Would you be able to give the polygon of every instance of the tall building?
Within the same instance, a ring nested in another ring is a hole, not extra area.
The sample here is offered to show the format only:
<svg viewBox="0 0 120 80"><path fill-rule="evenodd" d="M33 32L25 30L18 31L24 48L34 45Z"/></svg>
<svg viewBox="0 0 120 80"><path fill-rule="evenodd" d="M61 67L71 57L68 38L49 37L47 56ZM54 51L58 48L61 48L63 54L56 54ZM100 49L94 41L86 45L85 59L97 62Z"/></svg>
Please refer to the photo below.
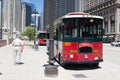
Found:
<svg viewBox="0 0 120 80"><path fill-rule="evenodd" d="M40 17L40 30L44 30L43 27L43 12L41 12Z"/></svg>
<svg viewBox="0 0 120 80"><path fill-rule="evenodd" d="M44 0L44 7L43 16L44 14L43 20L44 24L43 22L43 29L45 30L48 24L49 26L50 23L50 19L49 21L50 15L50 3L49 5L50 1L48 0Z"/></svg>
<svg viewBox="0 0 120 80"><path fill-rule="evenodd" d="M15 27L15 31L20 32L22 31L22 24L21 26L22 22L22 16L21 18L22 14L21 5L21 0L14 0L14 13L13 17L14 15L14 20L13 21L15 26L13 27Z"/></svg>
<svg viewBox="0 0 120 80"><path fill-rule="evenodd" d="M14 4L13 4L14 3L14 0L4 0L4 6L3 6L3 10L4 10L3 15L4 17L3 17L4 19L3 19L3 39L7 39L8 38L8 35L10 37L13 35L10 33L13 32L13 28L14 26L13 26L13 19L14 17L13 17L13 13L14 13L13 11L14 11ZM5 14L4 13L5 13ZM11 31L11 32L10 31Z"/></svg>
<svg viewBox="0 0 120 80"><path fill-rule="evenodd" d="M3 28L4 32L3 30L3 37L4 35L3 39L6 38L4 39L8 38L6 37L13 38L14 33L19 32L21 32L21 0L4 0L4 4L3 9L4 11L3 12L4 16L3 14L4 17L3 22Z"/></svg>
<svg viewBox="0 0 120 80"><path fill-rule="evenodd" d="M54 11L52 15L54 16L54 19L53 20L55 20L59 18L60 17L61 17L66 14L70 12L75 12L75 0L54 0L54 6L53 4L54 8L53 9ZM50 1L49 3L50 0L44 0L44 30L47 26L48 24L49 26L50 22L52 22L54 21L50 21L49 16L50 18L50 3L49 5Z"/></svg>
<svg viewBox="0 0 120 80"><path fill-rule="evenodd" d="M37 31L42 30L41 27L41 16L39 16L38 19Z"/></svg>
<svg viewBox="0 0 120 80"><path fill-rule="evenodd" d="M2 39L2 0L0 0L0 39Z"/></svg>
<svg viewBox="0 0 120 80"><path fill-rule="evenodd" d="M104 41L109 42L116 40L120 40L120 0L84 0L84 6L85 10L84 11L88 13L97 15L105 17L104 18L104 26L105 34L103 38Z"/></svg>
<svg viewBox="0 0 120 80"><path fill-rule="evenodd" d="M34 9L34 5L30 3L29 3L26 2L22 3L22 31L24 31L25 27L31 25L32 21L32 16L31 16Z"/></svg>
<svg viewBox="0 0 120 80"><path fill-rule="evenodd" d="M75 0L55 0L55 20L64 15L70 12L75 12Z"/></svg>
<svg viewBox="0 0 120 80"><path fill-rule="evenodd" d="M26 24L26 8L24 4L22 6L22 33L24 31Z"/></svg>
<svg viewBox="0 0 120 80"><path fill-rule="evenodd" d="M78 12L83 12L84 10L84 0L76 0L75 3L75 11Z"/></svg>

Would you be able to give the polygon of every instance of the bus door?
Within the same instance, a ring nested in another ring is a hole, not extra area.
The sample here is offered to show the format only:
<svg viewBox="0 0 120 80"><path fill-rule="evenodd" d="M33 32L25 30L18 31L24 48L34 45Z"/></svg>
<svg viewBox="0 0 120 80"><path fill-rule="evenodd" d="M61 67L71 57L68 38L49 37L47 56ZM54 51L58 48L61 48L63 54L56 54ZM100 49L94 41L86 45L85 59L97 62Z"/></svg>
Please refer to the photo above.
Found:
<svg viewBox="0 0 120 80"><path fill-rule="evenodd" d="M56 55L57 58L62 51L62 34L61 30L62 32L61 27L57 27L59 28L56 28L56 33L55 38L54 47Z"/></svg>

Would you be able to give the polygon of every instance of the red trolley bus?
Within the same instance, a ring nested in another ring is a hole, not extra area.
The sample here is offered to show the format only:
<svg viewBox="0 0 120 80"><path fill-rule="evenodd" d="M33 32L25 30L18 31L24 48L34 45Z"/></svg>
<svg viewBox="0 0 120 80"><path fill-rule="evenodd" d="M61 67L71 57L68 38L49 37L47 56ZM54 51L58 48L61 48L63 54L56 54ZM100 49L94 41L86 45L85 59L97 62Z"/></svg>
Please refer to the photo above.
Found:
<svg viewBox="0 0 120 80"><path fill-rule="evenodd" d="M47 31L39 31L39 33L37 37L38 39L38 44L41 45L46 45L46 40L48 35Z"/></svg>
<svg viewBox="0 0 120 80"><path fill-rule="evenodd" d="M83 63L87 63L91 64L96 67L100 64L98 63L103 61L103 45L102 41L103 25L103 17L99 16L91 15L87 13L77 12L72 12L74 13L69 13L66 15L60 18L54 22L54 56L56 60L58 60L61 65L68 63L76 63L80 64Z"/></svg>

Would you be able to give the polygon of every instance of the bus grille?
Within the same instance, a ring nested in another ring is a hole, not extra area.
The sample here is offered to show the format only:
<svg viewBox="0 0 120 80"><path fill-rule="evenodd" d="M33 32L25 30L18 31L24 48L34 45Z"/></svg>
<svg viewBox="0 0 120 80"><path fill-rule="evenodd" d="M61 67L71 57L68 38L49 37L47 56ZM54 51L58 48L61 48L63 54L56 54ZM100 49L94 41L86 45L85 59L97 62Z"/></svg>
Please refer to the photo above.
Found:
<svg viewBox="0 0 120 80"><path fill-rule="evenodd" d="M79 49L79 53L86 53L84 54L88 53L92 53L92 48L90 47L82 47L80 48Z"/></svg>

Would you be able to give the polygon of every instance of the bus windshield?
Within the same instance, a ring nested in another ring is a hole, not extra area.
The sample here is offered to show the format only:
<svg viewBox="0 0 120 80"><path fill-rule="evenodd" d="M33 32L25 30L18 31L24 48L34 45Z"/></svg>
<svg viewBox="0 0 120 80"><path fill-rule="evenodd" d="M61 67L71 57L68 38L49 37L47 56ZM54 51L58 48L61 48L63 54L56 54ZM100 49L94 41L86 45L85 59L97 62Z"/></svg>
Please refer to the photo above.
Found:
<svg viewBox="0 0 120 80"><path fill-rule="evenodd" d="M77 37L83 38L87 37L88 38L102 38L102 32L103 26L102 19L96 18L66 18L68 19L63 19L64 27L64 37L67 38L73 38L71 37L75 38L79 38Z"/></svg>
<svg viewBox="0 0 120 80"><path fill-rule="evenodd" d="M47 38L47 33L39 33L37 37L38 38Z"/></svg>

